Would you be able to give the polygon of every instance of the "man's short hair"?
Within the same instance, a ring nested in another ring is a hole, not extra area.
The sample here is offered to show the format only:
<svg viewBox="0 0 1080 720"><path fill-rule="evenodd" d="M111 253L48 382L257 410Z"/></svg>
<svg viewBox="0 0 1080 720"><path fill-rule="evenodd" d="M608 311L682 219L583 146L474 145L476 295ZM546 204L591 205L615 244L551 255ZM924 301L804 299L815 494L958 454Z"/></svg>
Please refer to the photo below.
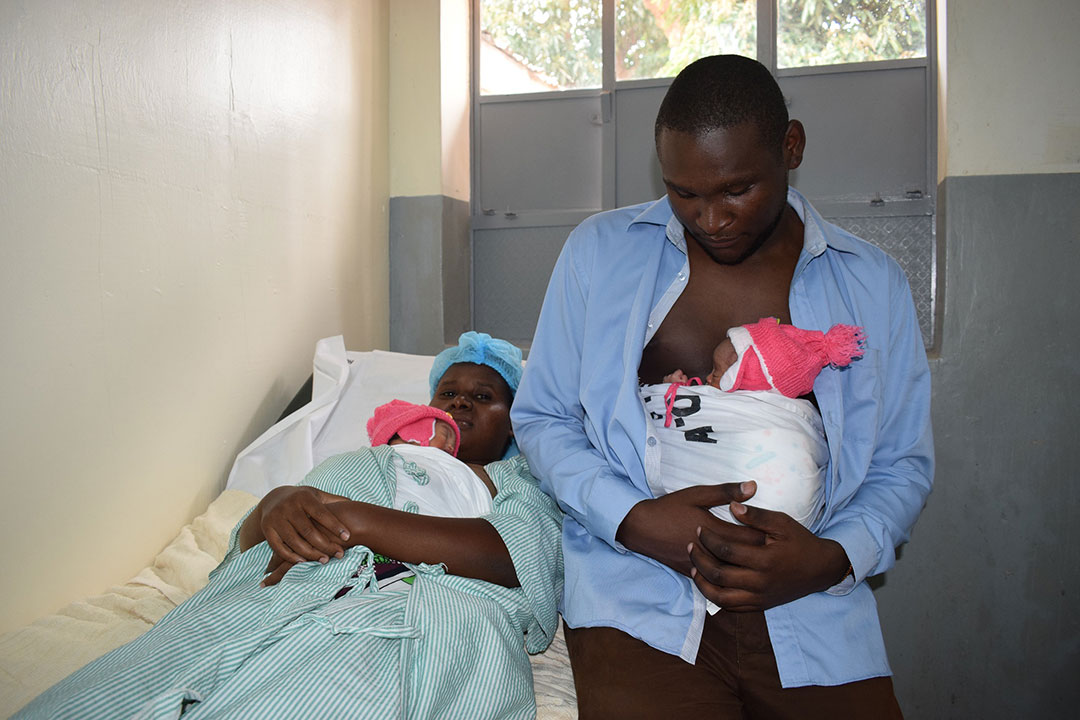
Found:
<svg viewBox="0 0 1080 720"><path fill-rule="evenodd" d="M700 136L717 129L725 129L748 122L759 128L763 142L781 151L789 119L782 92L769 70L756 60L736 55L717 55L702 58L685 67L672 82L659 109L655 125L655 138L658 143L662 129L668 129Z"/></svg>

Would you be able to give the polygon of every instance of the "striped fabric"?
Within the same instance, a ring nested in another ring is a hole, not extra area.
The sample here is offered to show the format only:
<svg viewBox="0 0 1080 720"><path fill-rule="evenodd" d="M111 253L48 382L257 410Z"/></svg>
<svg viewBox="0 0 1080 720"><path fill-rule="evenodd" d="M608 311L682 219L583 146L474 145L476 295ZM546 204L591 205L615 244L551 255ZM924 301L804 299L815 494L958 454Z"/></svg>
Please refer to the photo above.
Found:
<svg viewBox="0 0 1080 720"><path fill-rule="evenodd" d="M271 552L265 542L241 554L236 545L239 525L234 529L230 549L205 588L170 613L143 636L85 666L31 702L15 718L408 718L529 718L535 715L531 669L526 653L544 650L558 627L556 605L562 589L561 513L534 480L521 456L486 467L498 490L488 520L497 529L511 554L522 587L510 589L481 581L446 574L441 566L419 565L412 590L378 590L370 581L372 550L358 545L325 565L313 561L294 566L274 588L259 588ZM391 506L394 494L393 449L384 446L335 456L311 472L304 483L351 499ZM337 600L331 598L347 583L358 587Z"/></svg>

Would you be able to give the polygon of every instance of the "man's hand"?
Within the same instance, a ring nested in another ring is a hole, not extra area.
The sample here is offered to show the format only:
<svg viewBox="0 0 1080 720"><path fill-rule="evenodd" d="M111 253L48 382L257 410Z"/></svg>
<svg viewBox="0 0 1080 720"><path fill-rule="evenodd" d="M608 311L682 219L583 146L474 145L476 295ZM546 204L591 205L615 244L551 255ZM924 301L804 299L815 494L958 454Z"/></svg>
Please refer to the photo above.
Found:
<svg viewBox="0 0 1080 720"><path fill-rule="evenodd" d="M710 512L711 507L749 499L757 489L753 483L730 483L715 485L693 486L653 499L641 501L632 508L618 528L616 539L629 549L652 558L687 576L692 568L689 547L698 540L698 528L710 528L711 535L744 546L762 545L765 541L765 534L760 530L724 522Z"/></svg>
<svg viewBox="0 0 1080 720"><path fill-rule="evenodd" d="M312 560L326 563L330 557L342 557L349 533L344 523L327 507L327 503L346 499L307 486L289 486L275 489L265 497L261 503L259 523L263 536L274 552L275 556L292 564Z"/></svg>
<svg viewBox="0 0 1080 720"><path fill-rule="evenodd" d="M731 505L733 517L764 535L764 544L744 542L735 535L718 533L710 526L702 525L699 538L693 545L690 556L694 569L692 577L704 596L723 609L736 612L764 610L828 588L839 582L849 566L847 555L837 542L817 537L786 514L743 505L736 502Z"/></svg>

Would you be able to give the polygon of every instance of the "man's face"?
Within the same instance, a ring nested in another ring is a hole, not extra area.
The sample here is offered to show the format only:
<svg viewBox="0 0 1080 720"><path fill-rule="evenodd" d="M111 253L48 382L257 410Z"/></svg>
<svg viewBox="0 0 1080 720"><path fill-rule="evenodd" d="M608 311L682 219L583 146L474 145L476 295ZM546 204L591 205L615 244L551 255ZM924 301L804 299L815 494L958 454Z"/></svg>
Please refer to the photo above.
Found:
<svg viewBox="0 0 1080 720"><path fill-rule="evenodd" d="M689 237L714 261L721 264L738 264L750 256L772 236L786 208L788 169L797 167L801 159L801 144L792 146L790 127L782 149L765 144L755 126L746 123L700 135L664 129L658 139L658 154L670 204Z"/></svg>
<svg viewBox="0 0 1080 720"><path fill-rule="evenodd" d="M458 458L466 462L486 463L501 459L512 435L509 412L512 401L510 390L504 379L493 369L485 365L470 363L457 363L449 367L440 379L430 405L450 413L459 429L461 438Z"/></svg>

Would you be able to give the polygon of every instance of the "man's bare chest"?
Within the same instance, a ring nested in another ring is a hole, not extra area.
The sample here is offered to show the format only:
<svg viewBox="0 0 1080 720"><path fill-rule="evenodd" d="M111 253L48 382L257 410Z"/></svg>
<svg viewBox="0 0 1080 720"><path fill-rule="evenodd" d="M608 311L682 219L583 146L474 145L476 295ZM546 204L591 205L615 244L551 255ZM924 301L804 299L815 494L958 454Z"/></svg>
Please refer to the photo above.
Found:
<svg viewBox="0 0 1080 720"><path fill-rule="evenodd" d="M686 287L644 350L639 370L639 378L646 383L660 382L665 375L679 368L690 376L704 377L710 370L713 349L724 339L729 328L771 316L790 322L788 303L791 272L788 268L736 269L706 265L700 268L693 268Z"/></svg>

